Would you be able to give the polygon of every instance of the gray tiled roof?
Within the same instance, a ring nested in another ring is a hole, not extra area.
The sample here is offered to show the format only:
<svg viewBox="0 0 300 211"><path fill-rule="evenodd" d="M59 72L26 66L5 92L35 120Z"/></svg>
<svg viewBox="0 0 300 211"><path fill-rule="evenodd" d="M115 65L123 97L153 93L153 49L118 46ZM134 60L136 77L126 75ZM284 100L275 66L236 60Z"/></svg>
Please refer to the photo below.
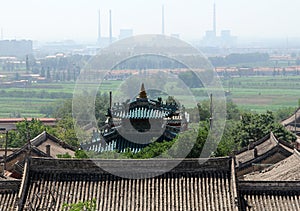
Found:
<svg viewBox="0 0 300 211"><path fill-rule="evenodd" d="M136 167L136 173L141 172L154 166L154 171L159 167L161 162L167 163L175 160L157 160L153 159L149 160L99 160L93 161L81 160L56 160L36 158L30 161L28 176L28 180L25 186L24 190L28 190L23 199L24 208L30 207L35 209L50 208L54 210L60 210L63 203L75 203L81 201L96 199L96 210L187 210L237 210L234 198L236 197L234 180L232 176L231 158L210 159L207 163L200 164L198 159L190 160L185 160L179 165L170 171L159 176L141 179L130 179L118 177L106 172L97 166L97 162L101 162L101 165L107 165L115 167L117 171L123 171L122 166L135 166L142 163L141 167Z"/></svg>
<svg viewBox="0 0 300 211"><path fill-rule="evenodd" d="M167 111L155 109L150 109L142 107L137 107L133 109L132 109L127 112L123 111L115 112L113 112L113 116L118 118L137 119L146 119L151 118L155 119L162 118L166 117L170 112L171 111Z"/></svg>
<svg viewBox="0 0 300 211"><path fill-rule="evenodd" d="M16 208L17 203L17 199L19 188L21 182L18 180L1 180L0 183L0 210L6 211L15 210Z"/></svg>
<svg viewBox="0 0 300 211"><path fill-rule="evenodd" d="M43 157L47 157L48 156L42 146L42 144L48 140L48 139L55 143L57 143L57 145L52 145L52 150L51 154L55 154L53 155L60 154L64 154L61 152L65 152L66 150L71 151L75 151L75 148L62 141L51 135L45 131L43 132L31 140L30 139L31 145L31 150L35 152L38 156L39 155ZM27 151L28 147L28 143L26 143L23 147L16 150L12 153L10 153L7 157L7 161L13 160L13 159L17 157L21 154Z"/></svg>
<svg viewBox="0 0 300 211"><path fill-rule="evenodd" d="M300 154L299 152L295 150L293 155L277 163L272 166L261 171L254 172L250 174L244 175L244 180L259 181L300 181Z"/></svg>
<svg viewBox="0 0 300 211"><path fill-rule="evenodd" d="M293 113L295 114L293 114L287 118L283 120L282 120L281 124L284 126L290 125L294 125L295 123L295 119L297 124L298 123L299 125L300 121L300 108L299 108Z"/></svg>
<svg viewBox="0 0 300 211"><path fill-rule="evenodd" d="M242 149L238 152L236 154L236 161L239 168L244 168L252 166L253 163L259 163L263 160L272 155L276 154L274 153L281 154L285 157L292 155L293 151L293 147L291 146L287 143L279 140L274 136L272 132L270 134L256 142L250 144L249 146ZM254 152L256 149L257 155L256 157ZM276 162L280 161L281 160L277 160ZM282 159L281 156L280 159Z"/></svg>
<svg viewBox="0 0 300 211"><path fill-rule="evenodd" d="M299 210L300 204L300 187L298 182L257 182L249 181L247 182L240 182L239 187L240 196L241 210L252 211L260 210L265 211L272 211L276 210L280 211L283 210L290 211L294 211Z"/></svg>

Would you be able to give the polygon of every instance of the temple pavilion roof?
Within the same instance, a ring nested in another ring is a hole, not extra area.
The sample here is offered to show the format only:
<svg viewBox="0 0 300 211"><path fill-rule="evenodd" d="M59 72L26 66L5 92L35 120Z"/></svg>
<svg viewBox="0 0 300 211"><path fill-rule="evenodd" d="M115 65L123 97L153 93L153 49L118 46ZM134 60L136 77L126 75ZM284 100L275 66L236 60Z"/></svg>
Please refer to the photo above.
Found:
<svg viewBox="0 0 300 211"><path fill-rule="evenodd" d="M137 107L128 111L117 111L112 113L114 118L137 119L154 119L163 118L169 115L170 113L170 111L160 110L158 110L151 108L150 109L142 107Z"/></svg>

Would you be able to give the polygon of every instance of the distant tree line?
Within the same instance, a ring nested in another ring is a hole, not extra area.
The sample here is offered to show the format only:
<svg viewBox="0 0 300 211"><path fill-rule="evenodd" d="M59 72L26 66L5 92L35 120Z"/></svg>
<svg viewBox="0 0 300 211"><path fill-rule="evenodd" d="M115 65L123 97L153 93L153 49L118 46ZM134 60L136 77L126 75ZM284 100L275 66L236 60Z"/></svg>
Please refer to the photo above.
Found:
<svg viewBox="0 0 300 211"><path fill-rule="evenodd" d="M27 55L25 63L20 63L14 64L16 63L7 62L2 64L2 70L7 71L17 71L15 75L15 80L19 80L20 76L18 71L22 71L26 70L26 74L38 74L42 77L46 77L47 81L52 81L56 82L61 81L75 81L79 74L82 67L90 60L91 56L85 55L58 56L54 57L48 57L41 59L37 59L32 55Z"/></svg>
<svg viewBox="0 0 300 211"><path fill-rule="evenodd" d="M132 57L129 59L122 62L115 67L115 69L132 69L136 70L151 69L168 69L181 68L185 68L185 66L177 61L171 59L167 57L156 55L141 55L143 56Z"/></svg>
<svg viewBox="0 0 300 211"><path fill-rule="evenodd" d="M218 66L235 65L244 63L248 63L265 62L269 60L269 54L265 53L249 53L241 54L233 53L235 54L230 54L224 57L219 56L215 57L210 57L209 59L214 66Z"/></svg>
<svg viewBox="0 0 300 211"><path fill-rule="evenodd" d="M190 88L199 88L203 87L203 85L201 81L197 75L192 71L185 71L187 72L182 72L178 74L179 79L180 79Z"/></svg>
<svg viewBox="0 0 300 211"><path fill-rule="evenodd" d="M21 91L17 90L13 91L6 91L2 89L1 91L0 89L0 96L3 97L22 98L31 98L50 99L62 99L71 98L72 96L72 94L70 93L58 92L48 92L43 90L41 91Z"/></svg>

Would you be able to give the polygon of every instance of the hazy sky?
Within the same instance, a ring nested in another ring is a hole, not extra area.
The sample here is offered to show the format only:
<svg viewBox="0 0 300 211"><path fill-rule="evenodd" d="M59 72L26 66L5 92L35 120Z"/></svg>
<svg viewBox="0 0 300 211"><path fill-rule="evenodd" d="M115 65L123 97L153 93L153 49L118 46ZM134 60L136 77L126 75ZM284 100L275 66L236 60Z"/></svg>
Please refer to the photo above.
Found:
<svg viewBox="0 0 300 211"><path fill-rule="evenodd" d="M78 41L93 41L97 39L97 28L98 8L101 12L102 36L108 36L108 10L112 9L113 27L113 35L118 37L120 28L132 28L135 35L149 33L153 34L161 32L161 6L164 5L165 9L165 30L166 34L179 33L183 39L198 39L202 38L206 30L212 29L213 2L216 2L217 10L217 30L219 34L221 29L230 29L233 35L241 37L273 37L277 38L296 37L300 37L300 1L298 0L178 0L0 0L0 26L3 30L4 39L12 39L55 40L72 39Z"/></svg>

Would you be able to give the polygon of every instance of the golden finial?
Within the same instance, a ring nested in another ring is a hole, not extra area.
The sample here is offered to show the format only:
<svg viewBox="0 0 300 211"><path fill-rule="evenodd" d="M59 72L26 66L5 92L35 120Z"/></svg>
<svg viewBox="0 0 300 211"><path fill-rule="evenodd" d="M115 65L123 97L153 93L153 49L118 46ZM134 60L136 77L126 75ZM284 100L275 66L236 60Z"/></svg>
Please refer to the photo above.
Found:
<svg viewBox="0 0 300 211"><path fill-rule="evenodd" d="M138 99L139 98L147 98L147 94L145 90L144 83L142 83L141 87L141 91L140 91Z"/></svg>

